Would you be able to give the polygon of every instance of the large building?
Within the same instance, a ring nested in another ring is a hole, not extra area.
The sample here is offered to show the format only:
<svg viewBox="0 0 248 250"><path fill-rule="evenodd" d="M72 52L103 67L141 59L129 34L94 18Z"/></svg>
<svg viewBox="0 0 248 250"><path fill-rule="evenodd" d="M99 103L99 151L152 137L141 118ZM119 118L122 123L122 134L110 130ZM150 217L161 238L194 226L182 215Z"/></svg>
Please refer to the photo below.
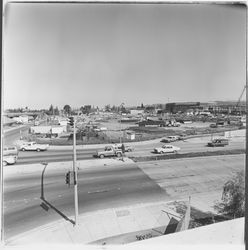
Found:
<svg viewBox="0 0 248 250"><path fill-rule="evenodd" d="M189 111L194 113L202 111L208 111L212 113L234 114L246 114L246 104L247 103L243 102L238 103L233 101L218 101L214 102L183 102L167 103L165 108L165 112L172 113L184 112L182 113L189 112Z"/></svg>

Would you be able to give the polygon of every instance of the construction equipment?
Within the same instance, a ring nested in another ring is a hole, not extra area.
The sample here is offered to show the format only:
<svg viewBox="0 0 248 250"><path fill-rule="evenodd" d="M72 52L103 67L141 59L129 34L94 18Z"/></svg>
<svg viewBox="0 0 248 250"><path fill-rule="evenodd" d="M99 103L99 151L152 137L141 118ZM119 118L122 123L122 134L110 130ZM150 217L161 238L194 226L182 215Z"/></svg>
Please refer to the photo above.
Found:
<svg viewBox="0 0 248 250"><path fill-rule="evenodd" d="M240 104L241 100L246 88L246 85L245 85L239 98L236 104L235 111L236 109L236 114L237 112L240 116L242 112L241 109L239 109Z"/></svg>

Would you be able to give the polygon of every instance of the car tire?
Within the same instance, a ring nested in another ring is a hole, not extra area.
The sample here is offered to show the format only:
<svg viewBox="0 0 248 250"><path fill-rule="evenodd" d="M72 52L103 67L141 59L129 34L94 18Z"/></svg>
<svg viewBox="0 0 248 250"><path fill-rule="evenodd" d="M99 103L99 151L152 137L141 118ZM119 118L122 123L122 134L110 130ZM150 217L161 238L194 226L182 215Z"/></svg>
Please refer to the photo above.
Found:
<svg viewBox="0 0 248 250"><path fill-rule="evenodd" d="M161 151L158 153L162 154L165 152Z"/></svg>
<svg viewBox="0 0 248 250"><path fill-rule="evenodd" d="M41 151L40 148L36 148L38 149L35 151L40 152Z"/></svg>
<svg viewBox="0 0 248 250"><path fill-rule="evenodd" d="M3 166L6 166L7 164L7 162L5 161L3 161Z"/></svg>
<svg viewBox="0 0 248 250"><path fill-rule="evenodd" d="M117 155L117 157L121 157L122 154L118 152Z"/></svg>
<svg viewBox="0 0 248 250"><path fill-rule="evenodd" d="M22 150L24 153L25 149L26 148L21 148L21 152Z"/></svg>
<svg viewBox="0 0 248 250"><path fill-rule="evenodd" d="M104 158L104 155L102 154L98 157L102 159Z"/></svg>

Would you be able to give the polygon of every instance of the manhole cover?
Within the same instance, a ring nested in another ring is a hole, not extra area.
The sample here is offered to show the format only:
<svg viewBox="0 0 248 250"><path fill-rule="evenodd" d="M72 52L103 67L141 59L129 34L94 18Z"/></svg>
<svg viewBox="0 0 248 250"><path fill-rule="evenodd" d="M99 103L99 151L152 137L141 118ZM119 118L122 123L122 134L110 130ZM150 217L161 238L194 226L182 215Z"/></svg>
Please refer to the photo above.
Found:
<svg viewBox="0 0 248 250"><path fill-rule="evenodd" d="M117 218L118 217L120 217L130 215L130 214L129 210L119 210L121 211L116 211Z"/></svg>

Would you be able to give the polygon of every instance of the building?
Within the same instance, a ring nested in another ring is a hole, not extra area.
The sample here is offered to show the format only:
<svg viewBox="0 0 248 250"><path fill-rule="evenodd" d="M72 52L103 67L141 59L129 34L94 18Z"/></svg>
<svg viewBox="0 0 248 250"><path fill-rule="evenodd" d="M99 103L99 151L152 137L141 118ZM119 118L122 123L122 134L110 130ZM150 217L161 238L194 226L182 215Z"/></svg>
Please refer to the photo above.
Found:
<svg viewBox="0 0 248 250"><path fill-rule="evenodd" d="M33 126L35 127L30 127L30 132L31 134L42 135L50 134L55 135L59 135L63 133L67 132L67 126Z"/></svg>
<svg viewBox="0 0 248 250"><path fill-rule="evenodd" d="M165 108L165 112L172 113L186 113L197 114L203 112L209 112L215 114L238 114L243 115L241 114L246 114L246 104L247 103L243 102L238 103L233 101L217 101L213 102L183 102L167 103Z"/></svg>
<svg viewBox="0 0 248 250"><path fill-rule="evenodd" d="M142 109L131 109L130 112L131 115L140 115L144 114L144 110Z"/></svg>

